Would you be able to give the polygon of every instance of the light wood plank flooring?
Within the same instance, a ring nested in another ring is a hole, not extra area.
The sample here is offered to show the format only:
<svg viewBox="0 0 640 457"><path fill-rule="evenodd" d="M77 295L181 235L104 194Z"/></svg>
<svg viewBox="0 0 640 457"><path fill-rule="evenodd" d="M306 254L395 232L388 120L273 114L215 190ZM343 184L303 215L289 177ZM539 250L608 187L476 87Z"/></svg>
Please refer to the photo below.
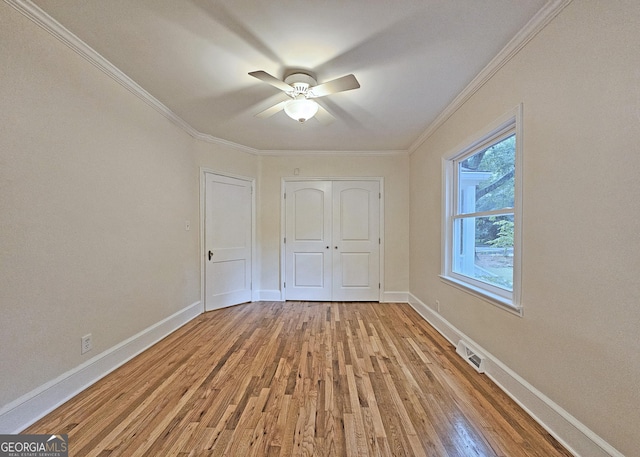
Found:
<svg viewBox="0 0 640 457"><path fill-rule="evenodd" d="M301 456L477 456L540 457L571 456L485 376L478 374L456 354L455 350L407 304L286 302L258 302L205 313L27 429L24 433L68 433L71 456Z"/></svg>

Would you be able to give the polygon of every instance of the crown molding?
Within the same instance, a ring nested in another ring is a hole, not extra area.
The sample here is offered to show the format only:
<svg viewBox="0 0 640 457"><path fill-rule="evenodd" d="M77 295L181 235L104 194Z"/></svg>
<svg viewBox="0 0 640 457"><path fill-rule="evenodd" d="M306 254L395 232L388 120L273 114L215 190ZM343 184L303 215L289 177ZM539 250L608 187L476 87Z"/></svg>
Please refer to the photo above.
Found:
<svg viewBox="0 0 640 457"><path fill-rule="evenodd" d="M338 150L260 150L258 155L265 156L281 157L290 156L312 156L316 155L327 156L345 156L347 155L351 157L358 156L385 156L408 155L408 150L398 150L362 151L346 150L342 151Z"/></svg>
<svg viewBox="0 0 640 457"><path fill-rule="evenodd" d="M414 152L466 102L507 63L560 13L573 0L549 0L536 14L509 42L439 115L416 140L408 149L409 155Z"/></svg>
<svg viewBox="0 0 640 457"><path fill-rule="evenodd" d="M209 143L216 144L238 150L242 152L254 155L262 155L262 151L251 147L242 145L234 142L222 139L209 134L205 134L196 130L189 126L195 133L191 135L198 140Z"/></svg>

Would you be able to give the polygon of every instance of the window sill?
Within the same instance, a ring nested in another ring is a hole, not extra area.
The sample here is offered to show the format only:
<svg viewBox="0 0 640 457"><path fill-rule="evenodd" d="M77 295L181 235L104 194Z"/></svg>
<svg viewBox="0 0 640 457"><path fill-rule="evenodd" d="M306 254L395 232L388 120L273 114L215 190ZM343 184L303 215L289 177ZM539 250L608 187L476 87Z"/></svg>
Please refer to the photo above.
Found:
<svg viewBox="0 0 640 457"><path fill-rule="evenodd" d="M523 307L514 305L511 300L492 293L451 277L443 275L440 275L441 280L445 283L456 288L472 295L513 314L522 317L523 315Z"/></svg>

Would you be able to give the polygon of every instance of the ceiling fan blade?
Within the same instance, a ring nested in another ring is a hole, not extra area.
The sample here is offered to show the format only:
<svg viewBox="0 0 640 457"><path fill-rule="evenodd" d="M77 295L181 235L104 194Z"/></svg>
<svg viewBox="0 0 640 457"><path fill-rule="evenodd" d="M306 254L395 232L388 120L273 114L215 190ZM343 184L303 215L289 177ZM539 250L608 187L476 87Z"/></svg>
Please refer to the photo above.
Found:
<svg viewBox="0 0 640 457"><path fill-rule="evenodd" d="M290 85L279 79L263 71L255 71L248 74L252 76L277 88L285 92L290 92L294 89Z"/></svg>
<svg viewBox="0 0 640 457"><path fill-rule="evenodd" d="M285 100L283 101L278 103L255 115L256 117L263 118L267 118L283 110L285 106L290 100Z"/></svg>
<svg viewBox="0 0 640 457"><path fill-rule="evenodd" d="M350 74L313 87L309 90L311 94L310 98L316 98L340 92L359 88L360 84L359 83L353 74Z"/></svg>
<svg viewBox="0 0 640 457"><path fill-rule="evenodd" d="M327 111L324 107L319 104L318 105L318 110L315 116L315 117L321 124L326 125L330 124L331 123L335 120L334 116Z"/></svg>

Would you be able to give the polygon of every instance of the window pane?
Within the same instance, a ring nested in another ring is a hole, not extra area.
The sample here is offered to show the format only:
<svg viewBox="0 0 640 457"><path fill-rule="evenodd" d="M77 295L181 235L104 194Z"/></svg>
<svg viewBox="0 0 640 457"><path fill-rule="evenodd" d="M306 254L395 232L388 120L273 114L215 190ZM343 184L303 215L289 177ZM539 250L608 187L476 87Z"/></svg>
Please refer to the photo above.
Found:
<svg viewBox="0 0 640 457"><path fill-rule="evenodd" d="M514 232L514 218L512 214L505 216L475 217L458 218L454 222L453 263L453 272L478 280L509 291L513 291L513 254Z"/></svg>
<svg viewBox="0 0 640 457"><path fill-rule="evenodd" d="M511 135L497 143L467 158L463 161L458 162L458 214L465 214L514 207L515 140L515 135Z"/></svg>

